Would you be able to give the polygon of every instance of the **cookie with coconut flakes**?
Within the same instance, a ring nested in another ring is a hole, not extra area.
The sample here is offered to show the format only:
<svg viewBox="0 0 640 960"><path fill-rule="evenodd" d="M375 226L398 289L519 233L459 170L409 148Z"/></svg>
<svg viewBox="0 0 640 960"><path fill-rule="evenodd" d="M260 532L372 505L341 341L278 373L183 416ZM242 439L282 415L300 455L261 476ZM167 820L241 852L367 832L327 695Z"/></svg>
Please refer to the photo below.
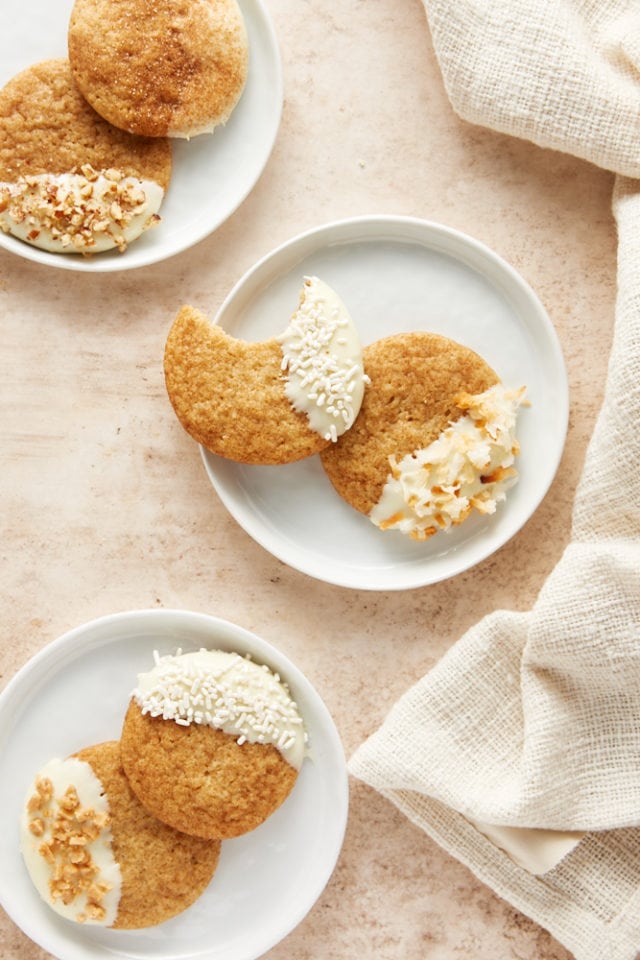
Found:
<svg viewBox="0 0 640 960"><path fill-rule="evenodd" d="M332 447L321 452L322 465L335 490L357 510L370 518L381 530L396 530L423 541L441 530L457 526L474 512L491 514L517 476L513 463L519 449L514 430L517 410L523 399L524 389L506 390L495 372L478 353L444 336L423 332L413 332L381 339L364 348L364 365L370 380L356 424Z"/></svg>
<svg viewBox="0 0 640 960"><path fill-rule="evenodd" d="M259 827L285 800L293 788L305 756L307 739L303 720L287 686L269 668L237 654L219 650L202 650L158 658L150 672L140 675L124 720L121 738L121 760L131 786L143 806L156 818L183 832L198 837L223 839L238 836Z"/></svg>
<svg viewBox="0 0 640 960"><path fill-rule="evenodd" d="M120 929L137 929L156 925L180 913L190 906L210 883L218 863L220 842L187 836L152 817L135 797L122 768L119 742L111 741L88 747L68 758L51 760L39 771L27 794L21 821L21 844L26 867L42 899L56 912L71 921Z"/></svg>
<svg viewBox="0 0 640 960"><path fill-rule="evenodd" d="M179 421L192 438L215 454L239 462L258 464L285 464L316 454L349 430L359 412L367 379L362 366L362 349L355 325L338 294L318 277L306 277L300 294L299 303L284 333L265 341L252 342L235 338L190 305L182 308L172 325L165 344L164 367L166 390Z"/></svg>
<svg viewBox="0 0 640 960"><path fill-rule="evenodd" d="M236 0L168 0L75 0L68 28L68 53L75 80L86 99L102 117L123 130L145 136L190 138L208 132L229 119L242 94L247 79L249 52L247 34L243 16Z"/></svg>
<svg viewBox="0 0 640 960"><path fill-rule="evenodd" d="M146 230L160 221L159 210L171 178L172 164L171 146L169 140L135 137L107 123L87 104L74 83L67 59L40 61L16 75L0 90L0 228L29 244L52 252L92 254L116 248L122 251Z"/></svg>

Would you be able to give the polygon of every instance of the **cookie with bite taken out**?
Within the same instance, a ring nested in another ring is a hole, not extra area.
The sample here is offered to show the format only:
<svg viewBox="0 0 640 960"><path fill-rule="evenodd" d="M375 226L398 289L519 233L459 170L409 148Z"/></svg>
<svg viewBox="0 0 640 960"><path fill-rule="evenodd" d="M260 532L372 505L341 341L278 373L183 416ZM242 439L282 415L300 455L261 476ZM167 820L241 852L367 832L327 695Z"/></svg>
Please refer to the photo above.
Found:
<svg viewBox="0 0 640 960"><path fill-rule="evenodd" d="M282 334L259 342L238 339L189 305L181 308L169 331L165 345L164 366L166 389L175 414L188 434L214 454L238 462L269 465L290 463L318 453L351 428L359 412L367 380L362 364L362 350L357 329L342 300L328 284L316 277L306 277L300 293L298 306Z"/></svg>

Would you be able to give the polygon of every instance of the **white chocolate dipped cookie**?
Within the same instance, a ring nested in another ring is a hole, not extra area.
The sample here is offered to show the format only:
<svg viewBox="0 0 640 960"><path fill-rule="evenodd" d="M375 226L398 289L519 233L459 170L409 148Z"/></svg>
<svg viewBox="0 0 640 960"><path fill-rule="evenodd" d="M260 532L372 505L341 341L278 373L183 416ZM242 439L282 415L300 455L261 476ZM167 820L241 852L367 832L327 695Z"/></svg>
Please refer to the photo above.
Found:
<svg viewBox="0 0 640 960"><path fill-rule="evenodd" d="M515 433L517 412L524 399L524 388L507 389L484 359L467 347L437 334L415 332L382 339L364 348L364 361L370 381L357 423L336 445L320 453L323 466L338 494L382 530L396 530L416 540L426 540L438 532L457 526L473 514L492 514L518 477L514 462L520 448Z"/></svg>
<svg viewBox="0 0 640 960"><path fill-rule="evenodd" d="M171 146L169 140L135 137L108 124L87 104L74 83L67 59L52 59L35 64L13 77L0 91L0 228L28 244L51 252L88 255L116 249L123 253L127 246L160 221L159 210L170 180L172 167Z"/></svg>
<svg viewBox="0 0 640 960"><path fill-rule="evenodd" d="M238 836L256 828L282 804L294 786L308 746L304 722L286 684L267 667L230 651L202 650L157 658L154 668L140 675L124 720L121 738L121 757L128 780L143 806L155 817L181 831L197 837L223 839Z"/></svg>
<svg viewBox="0 0 640 960"><path fill-rule="evenodd" d="M136 929L156 925L183 911L195 901L209 883L217 867L221 844L182 834L152 817L137 800L122 769L119 742L111 741L91 746L66 759L52 759L38 772L27 794L21 818L21 845L25 864L34 884L45 903L66 919L85 925L97 925L122 929Z"/></svg>
<svg viewBox="0 0 640 960"><path fill-rule="evenodd" d="M286 464L317 453L333 443L352 427L361 406L367 380L362 363L362 350L357 330L342 300L327 284L313 276L305 278L297 306L284 333L265 341L251 342L234 338L193 307L184 306L171 326L165 347L164 368L167 393L180 423L190 436L214 454L239 462L259 464Z"/></svg>

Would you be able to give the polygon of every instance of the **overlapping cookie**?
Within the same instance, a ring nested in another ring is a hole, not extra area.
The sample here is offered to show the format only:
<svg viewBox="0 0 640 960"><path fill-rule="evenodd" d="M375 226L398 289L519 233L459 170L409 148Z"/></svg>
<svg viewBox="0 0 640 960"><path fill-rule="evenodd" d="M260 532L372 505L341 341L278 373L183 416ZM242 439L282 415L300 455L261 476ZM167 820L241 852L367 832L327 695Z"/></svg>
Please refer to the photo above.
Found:
<svg viewBox="0 0 640 960"><path fill-rule="evenodd" d="M232 651L203 649L156 658L151 670L140 675L123 722L121 739L92 745L64 759L52 759L37 773L28 789L21 815L20 836L24 863L45 904L70 921L122 929L136 929L159 924L189 908L207 887L216 871L222 840L252 831L270 817L291 793L309 747L304 721L287 685L272 670Z"/></svg>
<svg viewBox="0 0 640 960"><path fill-rule="evenodd" d="M215 454L235 461L256 464L286 464L318 453L351 428L358 414L367 380L362 365L362 351L359 336L347 309L334 290L314 276L304 280L298 306L283 334L265 341L251 342L234 338L199 311L189 306L182 307L169 332L165 346L164 369L168 397L183 428L199 443Z"/></svg>
<svg viewBox="0 0 640 960"><path fill-rule="evenodd" d="M101 116L117 127L142 136L187 138L213 131L215 127L226 122L237 104L244 88L248 69L248 41L243 17L236 0L135 0L75 0L68 29L68 53L74 77L83 95Z"/></svg>
<svg viewBox="0 0 640 960"><path fill-rule="evenodd" d="M386 337L364 348L364 367L370 380L357 421L338 443L320 453L322 465L334 488L350 505L367 516L382 530L397 530L419 541L464 522L473 512L491 514L517 476L514 462L520 448L515 435L516 417L525 389L509 390L501 384L495 371L474 351L438 334L414 332Z"/></svg>
<svg viewBox="0 0 640 960"><path fill-rule="evenodd" d="M0 228L33 246L56 252L90 254L116 248L121 251L159 220L158 212L170 180L172 167L171 146L167 139L136 137L112 126L95 113L76 88L67 59L52 59L37 63L13 77L0 92Z"/></svg>
<svg viewBox="0 0 640 960"><path fill-rule="evenodd" d="M225 839L247 833L261 824L281 805L294 787L306 750L306 735L302 718L287 686L271 670L233 652L204 650L159 658L152 670L140 676L124 721L121 737L121 758L128 780L143 806L159 819L185 833L199 837Z"/></svg>
<svg viewBox="0 0 640 960"><path fill-rule="evenodd" d="M125 929L143 928L163 922L189 907L211 881L218 863L220 843L182 834L151 816L137 800L122 769L119 742L107 742L86 748L65 760L53 759L39 772L29 790L21 819L21 842L24 860L35 886L45 902L61 916L78 923Z"/></svg>

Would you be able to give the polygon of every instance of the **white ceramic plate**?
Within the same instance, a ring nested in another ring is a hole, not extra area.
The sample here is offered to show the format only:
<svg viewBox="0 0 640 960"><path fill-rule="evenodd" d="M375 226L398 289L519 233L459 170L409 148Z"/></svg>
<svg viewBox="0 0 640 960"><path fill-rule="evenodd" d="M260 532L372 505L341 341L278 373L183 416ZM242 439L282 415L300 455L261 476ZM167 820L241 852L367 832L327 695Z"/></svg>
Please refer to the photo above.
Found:
<svg viewBox="0 0 640 960"><path fill-rule="evenodd" d="M419 544L396 531L382 532L338 497L325 475L318 456L287 466L264 467L236 464L202 450L203 461L213 486L233 517L257 542L288 565L321 580L349 588L391 590L419 587L453 576L489 556L518 531L540 503L554 477L564 446L568 414L568 388L562 352L552 323L532 290L504 260L479 242L453 229L413 218L377 216L335 222L298 236L262 259L237 284L218 311L217 322L234 336L260 341L283 331L295 307L304 275L315 274L332 286L347 305L365 344L394 333L423 330L439 333L465 344L483 356L508 386L526 385L531 406L520 411L518 432L522 449L519 464L520 480L492 517L473 517L451 532L439 534Z"/></svg>
<svg viewBox="0 0 640 960"><path fill-rule="evenodd" d="M283 93L280 55L272 23L261 0L238 0L247 26L250 49L249 75L243 94L228 123L211 134L173 142L173 173L169 189L160 211L162 222L133 243L123 254L108 252L90 257L47 253L0 232L0 246L30 260L64 269L93 272L121 271L152 264L183 251L209 235L233 213L255 185L270 155L280 123ZM74 0L2 0L2 30L0 34L0 85L4 85L16 73L41 60L67 56L67 27Z"/></svg>
<svg viewBox="0 0 640 960"><path fill-rule="evenodd" d="M61 960L255 960L280 940L307 914L331 875L340 851L346 824L348 799L346 765L342 746L332 719L319 696L297 667L266 642L239 627L207 615L173 610L149 610L115 614L78 627L50 644L21 669L0 696L0 903L18 926L35 942ZM264 824L246 836L223 842L219 865L210 885L195 904L178 917L143 931L122 931L80 926L59 917L40 900L24 868L18 844L18 814L31 778L47 760L105 740L118 739L124 713L138 673L153 665L153 651L173 654L180 645L185 651L203 646L246 652L275 669L289 685L307 726L312 757L305 760L293 790L283 805Z"/></svg>

